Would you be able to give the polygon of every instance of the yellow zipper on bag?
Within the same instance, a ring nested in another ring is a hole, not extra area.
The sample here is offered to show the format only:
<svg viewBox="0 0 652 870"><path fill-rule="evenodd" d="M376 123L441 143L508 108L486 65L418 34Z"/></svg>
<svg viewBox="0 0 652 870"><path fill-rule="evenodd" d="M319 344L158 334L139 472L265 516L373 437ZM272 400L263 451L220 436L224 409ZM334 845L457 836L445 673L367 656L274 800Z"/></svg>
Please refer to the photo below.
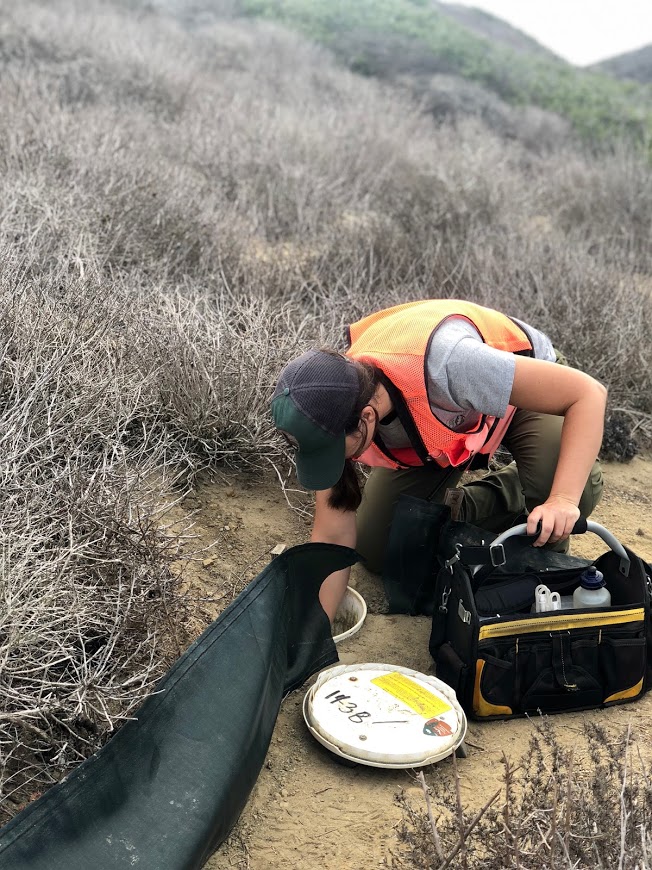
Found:
<svg viewBox="0 0 652 870"><path fill-rule="evenodd" d="M603 611L591 613L576 614L571 617L565 614L543 618L533 618L510 621L481 626L479 630L479 640L514 635L530 634L548 631L558 631L621 624L632 622L643 621L645 617L645 608L637 608L632 610L618 611Z"/></svg>

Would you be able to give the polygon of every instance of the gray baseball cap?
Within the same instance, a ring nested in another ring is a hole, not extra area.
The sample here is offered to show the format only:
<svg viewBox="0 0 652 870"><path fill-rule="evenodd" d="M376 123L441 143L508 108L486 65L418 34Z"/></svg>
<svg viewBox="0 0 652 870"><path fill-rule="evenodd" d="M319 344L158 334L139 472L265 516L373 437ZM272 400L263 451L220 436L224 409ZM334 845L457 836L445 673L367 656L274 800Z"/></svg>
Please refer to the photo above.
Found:
<svg viewBox="0 0 652 870"><path fill-rule="evenodd" d="M309 350L286 365L280 375L271 403L272 414L276 427L286 434L296 446L297 475L301 484L308 489L317 490L330 489L340 478L345 464L345 428L353 415L360 388L358 376L354 363L345 356L318 350Z"/></svg>

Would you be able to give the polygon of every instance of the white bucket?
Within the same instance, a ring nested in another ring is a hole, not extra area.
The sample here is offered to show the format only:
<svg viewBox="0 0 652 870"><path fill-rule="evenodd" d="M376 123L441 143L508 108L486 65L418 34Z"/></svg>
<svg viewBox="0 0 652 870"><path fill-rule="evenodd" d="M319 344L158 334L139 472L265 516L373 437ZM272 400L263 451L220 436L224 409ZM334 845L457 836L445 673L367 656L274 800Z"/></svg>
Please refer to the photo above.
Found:
<svg viewBox="0 0 652 870"><path fill-rule="evenodd" d="M322 672L304 697L303 709L304 719L313 737L333 753L350 762L382 768L412 768L432 764L454 753L465 755L464 740L467 728L466 717L452 688L436 678L407 668L388 664L371 663L337 666Z"/></svg>
<svg viewBox="0 0 652 870"><path fill-rule="evenodd" d="M345 594L339 607L334 621L333 630L339 632L333 635L333 640L337 644L358 632L365 620L367 613L367 607L364 599L359 592L348 585Z"/></svg>

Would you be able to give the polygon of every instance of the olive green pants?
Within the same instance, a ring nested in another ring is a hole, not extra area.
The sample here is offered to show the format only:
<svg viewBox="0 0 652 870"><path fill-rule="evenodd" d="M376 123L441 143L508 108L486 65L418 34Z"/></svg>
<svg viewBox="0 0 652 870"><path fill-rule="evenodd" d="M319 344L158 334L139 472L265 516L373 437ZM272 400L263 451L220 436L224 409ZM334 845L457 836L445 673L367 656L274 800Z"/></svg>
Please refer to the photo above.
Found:
<svg viewBox="0 0 652 870"><path fill-rule="evenodd" d="M546 500L550 492L558 458L563 417L549 415L518 409L502 442L514 458L514 462L477 480L470 481L460 487L464 494L459 518L492 532L500 532L510 527L521 516ZM400 495L405 494L442 503L447 489L458 485L464 470L449 467L443 469L434 462L425 466L398 470L378 468L372 470L364 488L362 503L357 514L357 549L366 560L367 567L376 573L381 573L395 505ZM588 478L579 506L581 516L589 517L602 496L603 478L597 459ZM560 542L554 549L567 549L567 542Z"/></svg>

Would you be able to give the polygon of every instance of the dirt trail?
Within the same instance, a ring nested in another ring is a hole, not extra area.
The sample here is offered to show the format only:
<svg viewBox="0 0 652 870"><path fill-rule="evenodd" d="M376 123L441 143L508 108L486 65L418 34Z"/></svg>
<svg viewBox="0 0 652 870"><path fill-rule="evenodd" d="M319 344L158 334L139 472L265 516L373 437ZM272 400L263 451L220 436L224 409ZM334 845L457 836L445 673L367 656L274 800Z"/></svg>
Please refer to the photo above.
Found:
<svg viewBox="0 0 652 870"><path fill-rule="evenodd" d="M308 734L300 711L305 688L284 699L266 761L250 800L230 838L206 865L208 869L247 868L258 870L295 867L302 870L391 866L391 855L398 847L394 828L402 815L394 797L403 789L420 804L420 792L411 772L342 766ZM187 581L203 600L207 619L227 596L243 587L268 562L270 549L280 542L290 545L306 541L310 523L288 508L276 482L237 477L203 486L195 500L184 506L196 508L195 542L208 547L192 565ZM383 614L384 597L379 580L356 565L351 580L367 600L370 612L361 632L338 647L342 663L377 661L406 666L424 672L431 670L428 642L430 622L427 618ZM593 517L639 554L652 561L652 460L637 458L627 465L605 464L607 486L603 500ZM462 794L469 808L479 808L500 785L502 752L515 762L525 753L534 725L526 719L506 722L471 723L467 736L468 758L460 762ZM551 717L552 726L561 743L582 744L583 722L589 717L618 732L631 723L643 746L652 746L652 693L638 702L609 709ZM605 547L594 535L574 539L573 553L593 557ZM444 789L451 786L452 760L446 759L430 770L430 781Z"/></svg>

